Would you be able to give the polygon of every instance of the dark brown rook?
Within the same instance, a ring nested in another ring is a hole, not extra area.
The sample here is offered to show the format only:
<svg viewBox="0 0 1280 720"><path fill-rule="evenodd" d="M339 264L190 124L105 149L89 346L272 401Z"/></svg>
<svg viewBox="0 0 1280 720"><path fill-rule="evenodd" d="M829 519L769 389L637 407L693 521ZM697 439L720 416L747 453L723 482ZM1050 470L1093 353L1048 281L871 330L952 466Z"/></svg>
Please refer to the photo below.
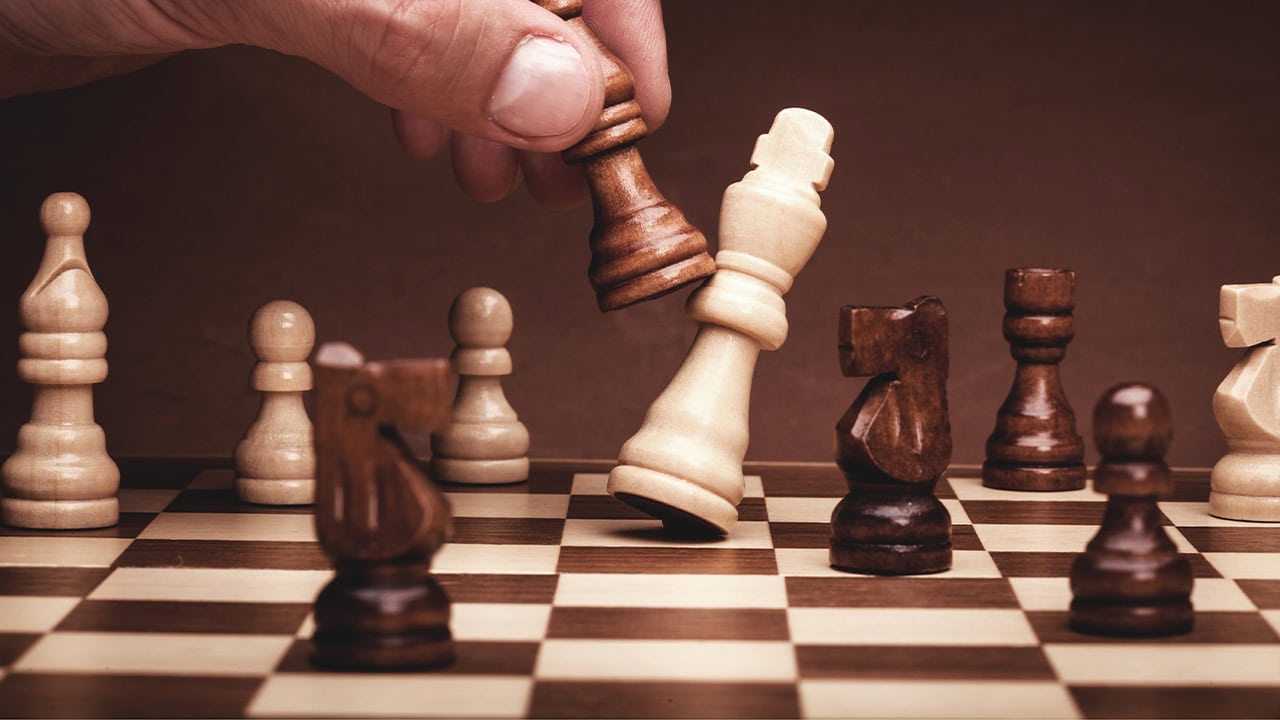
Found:
<svg viewBox="0 0 1280 720"><path fill-rule="evenodd" d="M450 607L448 595L428 572L431 557L443 542L449 515L447 503L413 458L396 427L428 430L446 417L452 395L448 360L439 359L365 363L353 347L329 343L316 354L315 433L317 460L316 526L321 545L335 560L336 577L320 592L315 604L314 663L326 668L387 669L438 666L454 659L449 625Z"/></svg>
<svg viewBox="0 0 1280 720"><path fill-rule="evenodd" d="M584 164L593 202L595 221L590 237L592 256L589 274L601 311L615 310L668 293L716 272L715 262L707 252L707 240L655 186L635 145L648 131L635 98L632 74L592 33L581 16L582 0L534 0L537 4L564 19L595 43L605 75L606 94L603 112L590 134L562 154L567 162Z"/></svg>
<svg viewBox="0 0 1280 720"><path fill-rule="evenodd" d="M1175 635L1190 631L1195 620L1190 598L1194 578L1188 560L1180 554L1162 527L1157 497L1173 488L1171 474L1163 459L1171 440L1171 412L1165 397L1154 387L1133 383L1117 385L1104 393L1094 410L1094 439L1103 460L1095 471L1094 489L1110 495L1100 531L1073 564L1070 579L1073 596L1069 617L1070 627L1081 633L1123 636Z"/></svg>
<svg viewBox="0 0 1280 720"><path fill-rule="evenodd" d="M902 307L843 307L840 316L840 355L843 374L850 377L873 376L836 427L836 458L851 490L833 512L829 563L837 569L881 574L912 574L944 571L950 567L952 556L950 515L932 492L949 462L952 449L946 395L948 364L948 324L945 309L937 298L921 297Z"/></svg>
<svg viewBox="0 0 1280 720"><path fill-rule="evenodd" d="M1006 271L1004 301L1007 310L1002 328L1017 366L1012 388L998 412L995 429L987 442L986 461L983 466L983 485L1010 490L1055 491L1079 489L1085 486L1084 445L1075 428L1075 417L1062 386L1059 366L1074 335L1074 271L1059 269L1023 268Z"/></svg>

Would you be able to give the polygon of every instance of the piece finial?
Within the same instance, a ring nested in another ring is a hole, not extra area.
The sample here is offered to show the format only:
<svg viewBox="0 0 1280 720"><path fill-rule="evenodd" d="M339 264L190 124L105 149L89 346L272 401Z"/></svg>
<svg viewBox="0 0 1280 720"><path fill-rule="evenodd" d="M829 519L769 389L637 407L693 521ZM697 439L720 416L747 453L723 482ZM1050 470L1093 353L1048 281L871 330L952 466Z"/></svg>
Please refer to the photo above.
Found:
<svg viewBox="0 0 1280 720"><path fill-rule="evenodd" d="M513 330L513 311L507 299L499 291L486 287L475 287L467 290L456 297L450 308L449 319L450 334L456 343L463 347L501 347L509 341Z"/></svg>
<svg viewBox="0 0 1280 720"><path fill-rule="evenodd" d="M834 166L833 161L829 154L834 138L833 128L826 119L814 112L800 108L787 108L778 113L768 133L759 136L751 158L751 167L767 173L778 173L800 184L809 184L817 193L825 190Z"/></svg>
<svg viewBox="0 0 1280 720"><path fill-rule="evenodd" d="M254 313L250 325L249 340L252 348L259 359L265 362L304 362L312 350L315 339L315 325L308 311L296 302L285 300L276 300L263 305Z"/></svg>
<svg viewBox="0 0 1280 720"><path fill-rule="evenodd" d="M1095 446L1106 461L1117 461L1161 458L1169 449L1172 437L1172 416L1169 402L1157 388L1139 383L1122 383L1109 388L1100 398L1094 410L1093 427Z"/></svg>
<svg viewBox="0 0 1280 720"><path fill-rule="evenodd" d="M83 235L87 229L90 221L90 209L86 200L79 193L69 192L59 192L48 196L42 205L40 213L42 226L49 236L68 236Z"/></svg>

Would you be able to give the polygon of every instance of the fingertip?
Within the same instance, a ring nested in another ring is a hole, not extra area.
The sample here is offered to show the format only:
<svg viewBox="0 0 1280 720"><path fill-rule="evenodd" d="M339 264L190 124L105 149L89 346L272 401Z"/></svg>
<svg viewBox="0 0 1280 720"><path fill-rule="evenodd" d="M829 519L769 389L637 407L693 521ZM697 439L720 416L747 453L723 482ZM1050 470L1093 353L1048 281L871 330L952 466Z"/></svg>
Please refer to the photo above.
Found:
<svg viewBox="0 0 1280 720"><path fill-rule="evenodd" d="M432 158L438 154L448 141L449 133L445 127L429 119L399 110L392 110L393 131L398 141L407 153L414 158L424 160Z"/></svg>
<svg viewBox="0 0 1280 720"><path fill-rule="evenodd" d="M580 206L588 197L588 187L584 170L580 165L571 165L564 162L558 153L541 153L521 152L518 157L521 171L531 196L538 202L549 208L558 210L571 209Z"/></svg>
<svg viewBox="0 0 1280 720"><path fill-rule="evenodd" d="M643 117L651 132L661 126L667 118L673 100L669 75L665 29L659 0L585 0L583 10L583 17L592 31L622 62L631 72L634 81L636 100L640 105Z"/></svg>
<svg viewBox="0 0 1280 720"><path fill-rule="evenodd" d="M395 118L397 135L413 156L428 156L445 145L439 130L419 131L426 120L448 129L527 150L550 151L568 148L587 134L599 116L604 100L603 70L592 42L550 11L526 0L449 0L438 2L315 2L311 0L292 0L299 8L306 27L283 36L331 37L338 30L348 42L286 44L276 39L264 45L306 57L339 74L373 99L403 112Z"/></svg>
<svg viewBox="0 0 1280 720"><path fill-rule="evenodd" d="M452 164L455 177L461 189L474 199L483 202L496 202L510 195L519 184L519 166L515 152L512 148L486 139L455 132L452 142Z"/></svg>
<svg viewBox="0 0 1280 720"><path fill-rule="evenodd" d="M488 101L487 110L492 123L535 146L550 142L554 148L561 148L572 142L572 138L585 134L595 122L603 103L603 88L589 54L585 54L567 39L530 35L519 43L498 77Z"/></svg>

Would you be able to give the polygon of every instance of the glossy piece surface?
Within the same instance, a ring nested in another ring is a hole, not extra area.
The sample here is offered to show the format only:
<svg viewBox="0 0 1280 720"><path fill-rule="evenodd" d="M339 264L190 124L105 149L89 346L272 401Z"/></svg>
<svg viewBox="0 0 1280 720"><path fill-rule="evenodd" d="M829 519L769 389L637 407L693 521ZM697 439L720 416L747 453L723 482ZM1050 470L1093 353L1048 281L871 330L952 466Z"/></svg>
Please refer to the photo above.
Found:
<svg viewBox="0 0 1280 720"><path fill-rule="evenodd" d="M648 133L635 96L631 72L595 37L581 17L582 0L535 0L539 5L557 14L594 43L605 75L605 106L598 122L584 139L564 152L565 161L584 164L595 212L595 223L590 236L592 256L589 274L601 311L615 310L660 296L713 274L717 266L707 251L707 240L655 186L634 144Z"/></svg>
<svg viewBox="0 0 1280 720"><path fill-rule="evenodd" d="M1085 486L1084 443L1075 428L1075 417L1062 386L1059 366L1074 335L1075 272L1061 269L1019 268L1006 271L1004 295L1006 310L1003 328L1017 366L1012 388L997 414L996 427L986 443L986 461L983 467L983 482L989 487L1013 490L1044 491L1074 490Z"/></svg>
<svg viewBox="0 0 1280 720"><path fill-rule="evenodd" d="M945 308L937 298L923 297L897 308L845 306L840 313L840 357L843 373L850 377L873 376L836 427L836 460L851 490L833 511L830 564L840 570L888 574L934 573L948 569L952 562L951 515L932 493L951 457L951 438L946 396L948 361L948 324Z"/></svg>
<svg viewBox="0 0 1280 720"><path fill-rule="evenodd" d="M444 359L366 362L351 346L326 344L316 357L316 442L317 462L316 529L320 542L335 563L336 576L318 595L315 606L314 663L327 667L378 669L436 666L452 662L453 648L449 628L450 598L429 573L430 559L443 542L450 515L447 502L415 461L396 428L430 429L444 419L450 390L450 369Z"/></svg>
<svg viewBox="0 0 1280 720"><path fill-rule="evenodd" d="M1130 382L1112 387L1100 399L1094 411L1094 441L1103 459L1096 471L1095 490L1110 494L1100 530L1072 565L1070 580L1073 597L1068 620L1072 629L1082 633L1121 636L1153 636L1182 634L1191 631L1195 618L1190 599L1193 581L1192 568L1162 527L1157 497L1173 489L1173 479L1163 459L1172 439L1172 418L1168 403L1158 389Z"/></svg>

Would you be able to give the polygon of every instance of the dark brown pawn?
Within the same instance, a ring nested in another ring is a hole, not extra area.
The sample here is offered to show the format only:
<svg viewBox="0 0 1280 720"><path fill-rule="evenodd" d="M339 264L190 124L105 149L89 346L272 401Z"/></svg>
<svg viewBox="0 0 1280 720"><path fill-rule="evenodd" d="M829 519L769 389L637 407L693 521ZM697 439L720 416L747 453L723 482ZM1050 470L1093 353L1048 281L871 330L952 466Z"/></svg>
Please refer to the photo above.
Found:
<svg viewBox="0 0 1280 720"><path fill-rule="evenodd" d="M449 628L450 600L428 570L431 557L443 542L449 515L447 502L415 462L396 427L428 430L446 418L452 397L449 362L441 359L365 363L356 350L344 344L327 344L317 353L315 381L315 440L317 459L316 524L320 543L335 561L336 576L316 597L313 663L323 667L372 670L439 666L453 661L453 645Z"/></svg>
<svg viewBox="0 0 1280 720"><path fill-rule="evenodd" d="M836 427L837 461L851 490L833 512L829 563L837 569L880 574L913 574L937 572L950 568L952 556L950 513L932 493L949 461L952 448L946 394L948 363L948 324L945 309L937 298L921 297L902 307L843 307L840 316L840 356L843 374L850 377L873 376Z"/></svg>
<svg viewBox="0 0 1280 720"><path fill-rule="evenodd" d="M534 0L538 5L558 15L589 38L599 52L606 80L604 111L588 136L562 154L567 162L584 164L594 207L595 223L590 238L592 256L589 274L601 311L610 311L660 296L715 273L715 262L707 252L707 240L654 185L635 145L648 131L635 98L633 79L629 70L595 37L581 17L582 0Z"/></svg>
<svg viewBox="0 0 1280 720"><path fill-rule="evenodd" d="M1190 598L1194 578L1188 560L1180 554L1162 527L1156 496L1172 490L1172 476L1163 459L1171 441L1171 413L1167 401L1157 389L1141 384L1120 384L1105 392L1094 410L1094 440L1103 460L1095 471L1094 489L1110 495L1100 531L1073 564L1070 579L1074 599L1070 609L1070 626L1078 632L1103 635L1135 636L1174 635L1190 631L1195 620Z"/></svg>
<svg viewBox="0 0 1280 720"><path fill-rule="evenodd" d="M987 442L987 459L983 466L983 484L988 487L1028 491L1056 491L1080 489L1085 486L1084 444L1076 430L1074 414L1062 387L1059 366L1074 335L1074 300L1075 274L1071 270L1024 268L1006 271L1004 301L1007 310L1003 325L1004 337L1011 343L1011 353L1018 365L1011 390L998 412L995 430Z"/></svg>

